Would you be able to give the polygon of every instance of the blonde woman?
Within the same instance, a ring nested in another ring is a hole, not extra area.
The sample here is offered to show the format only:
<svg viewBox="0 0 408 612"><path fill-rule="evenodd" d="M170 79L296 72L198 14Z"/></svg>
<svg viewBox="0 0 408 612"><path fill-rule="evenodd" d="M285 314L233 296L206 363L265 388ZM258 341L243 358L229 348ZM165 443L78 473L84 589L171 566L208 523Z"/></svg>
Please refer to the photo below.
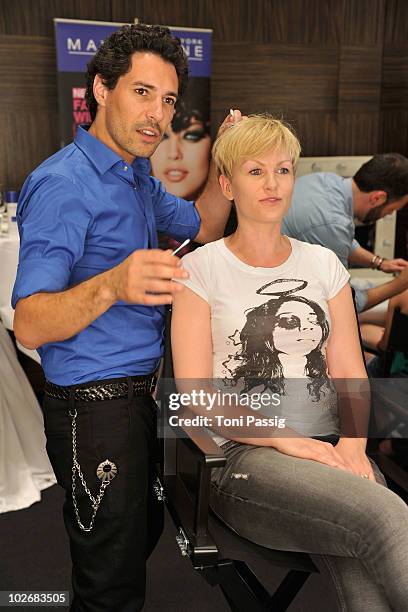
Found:
<svg viewBox="0 0 408 612"><path fill-rule="evenodd" d="M216 441L223 446L228 464L214 476L211 505L220 518L242 536L267 547L315 553L317 563L328 566L338 597L339 610L372 612L407 611L408 594L408 509L401 499L386 488L384 480L376 465L367 458L365 437L343 437L343 414L333 407L333 380L366 379L349 283L349 274L331 250L282 236L281 222L290 205L300 144L287 125L266 115L254 115L227 130L215 143L213 153L223 194L235 204L239 226L233 235L205 246L186 256L182 262L190 276L183 291L174 297L172 340L176 379L217 379L243 393L269 392L282 398L281 414L286 418L286 435L279 435L273 426L254 432L230 430L219 420L211 427ZM239 406L241 415L252 411Z"/></svg>

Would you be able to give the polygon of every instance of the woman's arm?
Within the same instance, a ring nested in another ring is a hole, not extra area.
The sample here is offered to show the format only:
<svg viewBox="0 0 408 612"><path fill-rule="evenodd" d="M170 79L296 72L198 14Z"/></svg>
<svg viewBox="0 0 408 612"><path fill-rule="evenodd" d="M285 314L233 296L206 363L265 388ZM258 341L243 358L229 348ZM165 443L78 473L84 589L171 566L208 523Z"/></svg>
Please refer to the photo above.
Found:
<svg viewBox="0 0 408 612"><path fill-rule="evenodd" d="M328 302L331 321L331 330L326 353L328 370L338 392L338 399L342 436L336 448L341 454L350 471L360 475L367 474L371 480L375 480L371 466L365 454L367 432L370 410L370 399L368 382L358 332L357 323L350 286L346 284L337 295Z"/></svg>
<svg viewBox="0 0 408 612"><path fill-rule="evenodd" d="M213 354L210 309L209 304L186 286L184 291L174 296L173 305L172 328L172 347L174 371L179 392L187 392L195 386L205 387L210 392L214 390L210 385L206 386L206 378L209 382L212 378L213 366ZM288 428L281 430L271 427L257 428L257 437L242 437L242 432L225 427L214 427L213 430L223 436L236 441L257 446L271 446L285 454L321 462L332 467L336 467L344 470L348 470L342 458L333 446L328 443L304 437ZM213 416L217 414L227 417L253 416L254 412L241 405L234 406L213 406L211 413L203 406L190 406L195 413L205 416Z"/></svg>

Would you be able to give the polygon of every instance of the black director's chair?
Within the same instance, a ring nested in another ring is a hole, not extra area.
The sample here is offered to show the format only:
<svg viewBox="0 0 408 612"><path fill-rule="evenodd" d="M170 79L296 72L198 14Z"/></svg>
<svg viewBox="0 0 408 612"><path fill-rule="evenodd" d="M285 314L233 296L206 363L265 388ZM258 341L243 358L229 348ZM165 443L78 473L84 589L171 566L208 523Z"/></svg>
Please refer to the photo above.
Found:
<svg viewBox="0 0 408 612"><path fill-rule="evenodd" d="M182 555L189 557L194 568L213 586L219 585L231 609L237 612L283 611L287 609L311 573L319 572L308 554L274 550L257 545L238 535L217 518L209 506L211 474L212 469L224 466L226 461L222 451L214 442L205 429L195 427L188 430L174 431L175 438L163 437L163 450L161 472L165 503L178 531L177 540ZM260 559L289 571L273 595L266 590L247 564ZM162 377L166 380L166 388L158 392L164 411L166 398L172 390L168 388L169 380L173 380L173 371L170 340L171 309L169 307L166 317L165 354Z"/></svg>

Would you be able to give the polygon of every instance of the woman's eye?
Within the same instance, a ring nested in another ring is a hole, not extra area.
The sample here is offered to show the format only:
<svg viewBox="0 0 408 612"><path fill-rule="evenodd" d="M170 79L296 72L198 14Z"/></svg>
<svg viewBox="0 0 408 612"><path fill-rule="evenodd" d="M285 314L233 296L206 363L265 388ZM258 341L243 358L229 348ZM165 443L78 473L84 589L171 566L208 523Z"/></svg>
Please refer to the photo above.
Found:
<svg viewBox="0 0 408 612"><path fill-rule="evenodd" d="M194 130L190 131L184 133L183 139L193 142L197 142L201 140L205 137L206 134L205 134L204 130Z"/></svg>
<svg viewBox="0 0 408 612"><path fill-rule="evenodd" d="M256 176L260 175L262 171L260 170L262 169L256 168L251 170L250 169L249 173L254 176Z"/></svg>
<svg viewBox="0 0 408 612"><path fill-rule="evenodd" d="M136 91L134 92L138 93L138 94L143 96L147 94L147 90L144 88L138 88L134 90Z"/></svg>
<svg viewBox="0 0 408 612"><path fill-rule="evenodd" d="M278 173L281 174L285 174L283 175L290 174L290 169L286 167L282 167L278 169Z"/></svg>
<svg viewBox="0 0 408 612"><path fill-rule="evenodd" d="M300 328L300 321L298 317L293 315L288 315L290 316L283 316L279 317L278 322L277 320L276 326L281 328L290 330L293 329Z"/></svg>

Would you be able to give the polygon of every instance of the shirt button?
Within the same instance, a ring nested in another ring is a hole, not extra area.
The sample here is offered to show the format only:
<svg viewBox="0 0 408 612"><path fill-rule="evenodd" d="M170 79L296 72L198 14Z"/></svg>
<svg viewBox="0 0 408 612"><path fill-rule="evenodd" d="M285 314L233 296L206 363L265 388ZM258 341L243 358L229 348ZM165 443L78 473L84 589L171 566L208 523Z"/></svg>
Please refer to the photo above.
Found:
<svg viewBox="0 0 408 612"><path fill-rule="evenodd" d="M128 170L128 166L125 165L123 168L124 171L127 171Z"/></svg>

